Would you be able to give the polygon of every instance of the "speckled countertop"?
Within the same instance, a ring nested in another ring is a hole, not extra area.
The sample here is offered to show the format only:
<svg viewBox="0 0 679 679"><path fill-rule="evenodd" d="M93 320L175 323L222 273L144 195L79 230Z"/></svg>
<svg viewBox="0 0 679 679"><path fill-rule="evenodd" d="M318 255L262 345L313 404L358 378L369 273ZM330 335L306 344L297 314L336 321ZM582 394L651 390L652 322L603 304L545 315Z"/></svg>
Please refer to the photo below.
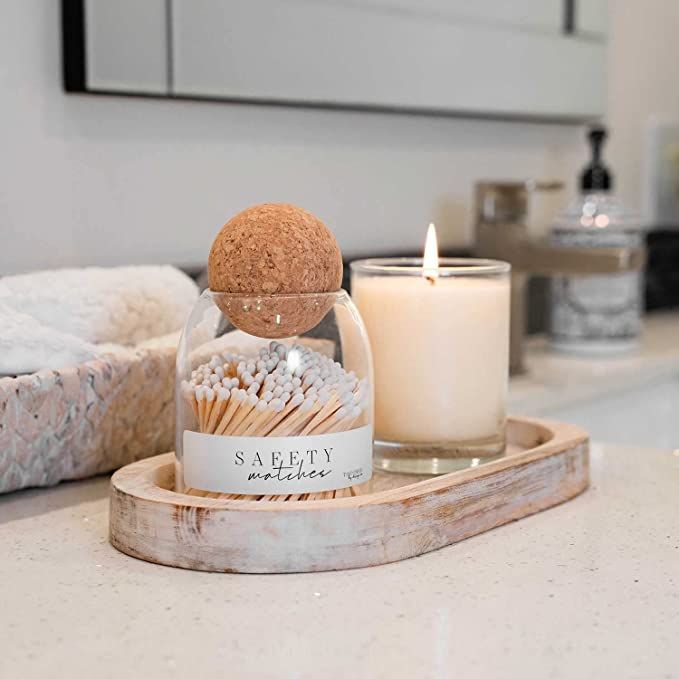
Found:
<svg viewBox="0 0 679 679"><path fill-rule="evenodd" d="M418 677L536 677L679 678L679 455L666 451L595 445L592 452L592 488L571 502L444 549L400 563L348 572L272 576L226 575L176 570L139 561L117 552L107 543L107 479L65 484L52 489L19 492L0 499L0 676L7 679L37 677L202 677Z"/></svg>
<svg viewBox="0 0 679 679"><path fill-rule="evenodd" d="M478 677L660 679L679 678L679 451L595 444L592 450L592 486L585 494L566 504L421 557L370 569L331 573L270 576L212 574L178 570L142 562L117 552L108 543L108 478L102 478L0 497L0 678L107 677L181 678L191 677L390 678ZM510 411L539 413L624 388L634 388L679 372L679 317L669 315L650 317L640 353L606 361L559 358L533 343L528 362L531 373L512 382Z"/></svg>

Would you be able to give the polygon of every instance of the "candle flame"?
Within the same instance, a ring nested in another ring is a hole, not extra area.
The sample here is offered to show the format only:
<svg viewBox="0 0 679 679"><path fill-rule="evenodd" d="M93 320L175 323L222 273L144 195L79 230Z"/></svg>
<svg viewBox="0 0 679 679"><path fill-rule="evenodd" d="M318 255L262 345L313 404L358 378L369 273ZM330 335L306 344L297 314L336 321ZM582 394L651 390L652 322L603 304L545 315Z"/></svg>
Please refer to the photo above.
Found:
<svg viewBox="0 0 679 679"><path fill-rule="evenodd" d="M435 280L440 275L438 270L439 264L438 247L435 227L434 223L430 223L428 229L425 244L423 263L423 276L433 284Z"/></svg>

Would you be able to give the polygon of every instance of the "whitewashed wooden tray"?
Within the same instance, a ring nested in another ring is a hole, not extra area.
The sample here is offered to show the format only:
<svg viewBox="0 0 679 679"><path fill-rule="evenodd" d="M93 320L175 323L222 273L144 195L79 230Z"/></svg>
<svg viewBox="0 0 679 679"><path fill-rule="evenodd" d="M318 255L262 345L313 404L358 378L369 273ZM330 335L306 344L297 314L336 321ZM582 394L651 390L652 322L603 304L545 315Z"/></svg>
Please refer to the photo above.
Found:
<svg viewBox="0 0 679 679"><path fill-rule="evenodd" d="M170 566L218 572L269 573L324 571L379 565L426 553L572 499L587 488L589 481L589 441L586 432L572 425L513 417L508 424L509 445L506 455L480 466L437 477L418 477L376 472L365 494L347 498L298 502L250 501L191 496L174 492L174 456L171 452L131 464L114 473L111 481L110 540L114 547L132 556Z"/></svg>

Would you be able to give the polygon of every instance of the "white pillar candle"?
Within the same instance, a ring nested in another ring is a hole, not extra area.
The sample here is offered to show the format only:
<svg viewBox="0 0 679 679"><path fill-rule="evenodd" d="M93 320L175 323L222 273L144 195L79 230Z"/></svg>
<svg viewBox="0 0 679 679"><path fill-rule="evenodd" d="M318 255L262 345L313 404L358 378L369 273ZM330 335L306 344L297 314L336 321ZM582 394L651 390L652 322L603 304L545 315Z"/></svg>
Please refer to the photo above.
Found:
<svg viewBox="0 0 679 679"><path fill-rule="evenodd" d="M483 270L493 266L474 265L474 260L458 260L460 275L450 275L455 266L432 267L426 263L415 276L407 270L400 274L398 266L386 275L372 275L366 270L352 278L352 295L366 325L373 353L375 381L375 432L377 440L410 443L468 442L497 436L504 424L508 373L509 325L509 281L506 264L496 263L495 275L483 275Z"/></svg>

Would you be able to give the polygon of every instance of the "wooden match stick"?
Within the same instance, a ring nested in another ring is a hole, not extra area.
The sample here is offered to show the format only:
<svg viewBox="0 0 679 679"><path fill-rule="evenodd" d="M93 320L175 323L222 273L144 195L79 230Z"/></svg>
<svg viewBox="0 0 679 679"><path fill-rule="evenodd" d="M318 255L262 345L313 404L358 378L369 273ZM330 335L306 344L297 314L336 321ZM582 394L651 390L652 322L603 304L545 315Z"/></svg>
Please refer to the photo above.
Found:
<svg viewBox="0 0 679 679"><path fill-rule="evenodd" d="M283 398L275 399L272 403L280 402L282 404L269 422L268 422L259 430L257 435L262 436L275 436L274 432L279 426L283 426L283 423L291 421L291 418L295 416L299 413L300 408L304 407L305 400L303 394L296 394L285 403L283 402Z"/></svg>
<svg viewBox="0 0 679 679"><path fill-rule="evenodd" d="M217 435L222 435L225 431L238 408L240 404L246 397L246 391L232 387L230 394L229 402L224 414L221 419L214 432Z"/></svg>
<svg viewBox="0 0 679 679"><path fill-rule="evenodd" d="M229 392L221 386L214 388L216 395L216 402L213 404L211 412L206 424L205 431L207 433L212 433L217 423L222 416L227 406L229 396Z"/></svg>
<svg viewBox="0 0 679 679"><path fill-rule="evenodd" d="M233 436L235 432L240 424L255 407L259 400L257 396L253 394L251 394L242 401L238 410L224 432L225 435Z"/></svg>
<svg viewBox="0 0 679 679"><path fill-rule="evenodd" d="M250 412L234 429L231 435L238 436L242 436L251 426L262 418L266 416L266 412L268 408L268 403L263 400L258 400L255 405L255 406Z"/></svg>

